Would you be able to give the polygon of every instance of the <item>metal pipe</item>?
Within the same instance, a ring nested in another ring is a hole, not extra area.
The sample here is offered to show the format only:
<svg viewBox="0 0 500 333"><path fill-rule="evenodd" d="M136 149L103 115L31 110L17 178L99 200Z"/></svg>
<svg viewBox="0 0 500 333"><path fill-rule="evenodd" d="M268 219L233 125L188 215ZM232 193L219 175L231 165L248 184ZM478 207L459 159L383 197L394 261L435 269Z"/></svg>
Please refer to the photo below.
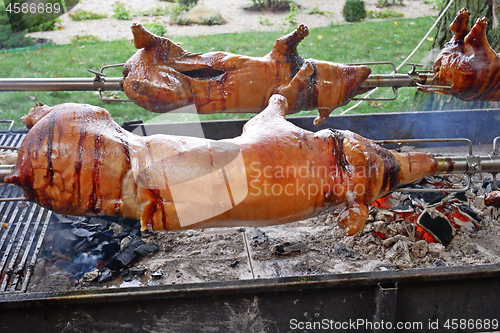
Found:
<svg viewBox="0 0 500 333"><path fill-rule="evenodd" d="M121 84L123 78L118 77L108 78L102 78L101 81L96 80L92 77L90 78L0 78L0 91L100 91L123 90Z"/></svg>
<svg viewBox="0 0 500 333"><path fill-rule="evenodd" d="M359 86L362 88L389 87L393 87L397 88L402 87L417 87L417 83L421 85L426 85L427 83L432 81L434 74L424 73L426 74L416 73L410 73L406 74L375 74L369 75L367 79Z"/></svg>
<svg viewBox="0 0 500 333"><path fill-rule="evenodd" d="M436 157L438 174L456 174L460 173L471 174L476 174L484 172L493 174L500 173L500 155L485 155L483 156L464 156L442 157Z"/></svg>

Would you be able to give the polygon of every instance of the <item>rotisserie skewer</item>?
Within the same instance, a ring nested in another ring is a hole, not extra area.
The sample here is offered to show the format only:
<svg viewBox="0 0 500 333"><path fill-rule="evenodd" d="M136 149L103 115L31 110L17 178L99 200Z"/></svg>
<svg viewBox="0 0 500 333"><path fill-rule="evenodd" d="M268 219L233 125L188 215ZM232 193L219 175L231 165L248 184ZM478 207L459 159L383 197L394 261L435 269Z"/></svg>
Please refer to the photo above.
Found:
<svg viewBox="0 0 500 333"><path fill-rule="evenodd" d="M143 227L155 230L236 226L260 226L292 222L342 207L338 222L350 236L362 229L368 213L368 205L395 187L436 173L436 159L430 155L422 153L400 153L387 150L349 131L324 130L314 133L301 129L286 121L287 101L283 96L273 95L266 109L247 123L241 136L230 140L215 141L195 138L160 135L140 137L125 131L112 120L108 112L101 108L75 104L64 104L53 107L38 105L22 120L32 127L21 145L15 170L4 180L21 186L27 199L59 213L77 215L107 215L140 218Z"/></svg>

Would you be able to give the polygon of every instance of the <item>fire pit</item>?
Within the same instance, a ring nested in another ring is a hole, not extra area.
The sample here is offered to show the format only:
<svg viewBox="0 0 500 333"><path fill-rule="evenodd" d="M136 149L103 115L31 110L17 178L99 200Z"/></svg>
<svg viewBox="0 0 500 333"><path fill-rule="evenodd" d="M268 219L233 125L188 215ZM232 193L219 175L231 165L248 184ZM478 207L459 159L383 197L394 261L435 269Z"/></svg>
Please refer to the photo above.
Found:
<svg viewBox="0 0 500 333"><path fill-rule="evenodd" d="M454 318L490 320L484 331L494 330L499 293L500 251L495 242L500 230L497 220L498 210L481 206L481 195L491 188L490 182L476 178L467 192L433 196L396 193L372 206L369 221L361 234L351 238L344 238L331 216L319 217L279 227L215 229L139 234L133 220L64 217L21 203L3 203L16 213L3 213L8 227L2 229L2 291L0 298L2 327L9 331L15 330L81 332L85 330L147 332L170 330L174 332L201 331L224 327L231 331L286 331L305 324L330 320L341 323L357 320L357 330L372 331L369 325L383 321L421 323L423 331L438 322L435 331L447 331L446 320ZM401 138L446 137L466 137L486 153L491 149L495 131L480 131L494 124L500 110L432 112L333 117L322 126L353 130L369 138L388 140ZM217 139L226 134L231 136L241 130L243 121L217 121L202 123L206 137ZM437 177L417 185L427 187L448 186L461 187L465 177L454 176L446 178ZM419 149L464 155L468 149L456 146L436 148L419 144ZM22 138L24 131L4 131L1 140L14 145L12 137ZM292 122L312 130L312 118L292 118ZM424 128L429 119L449 124L441 128ZM1 192L6 196L19 196L9 186ZM185 128L190 124L177 124L164 127ZM30 313L30 323L21 320ZM464 214L474 218L465 222Z"/></svg>

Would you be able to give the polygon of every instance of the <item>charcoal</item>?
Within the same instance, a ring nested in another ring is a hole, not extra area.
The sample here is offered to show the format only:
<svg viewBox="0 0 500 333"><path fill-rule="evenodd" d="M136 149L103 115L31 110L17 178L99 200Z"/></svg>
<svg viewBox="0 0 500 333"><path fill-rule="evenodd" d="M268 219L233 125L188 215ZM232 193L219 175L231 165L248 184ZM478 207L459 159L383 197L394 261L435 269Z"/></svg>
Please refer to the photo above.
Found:
<svg viewBox="0 0 500 333"><path fill-rule="evenodd" d="M107 221L102 219L93 219L95 220L90 220L77 221L71 224L74 228L78 228L85 229L91 232L96 232L101 231L107 228ZM100 220L104 221L100 223Z"/></svg>
<svg viewBox="0 0 500 333"><path fill-rule="evenodd" d="M114 271L118 271L124 267L121 261L118 260L119 254L120 253L116 253L105 266L106 267Z"/></svg>
<svg viewBox="0 0 500 333"><path fill-rule="evenodd" d="M130 240L129 246L132 246L134 249L137 248L142 245L147 244L138 236L134 236L131 241Z"/></svg>
<svg viewBox="0 0 500 333"><path fill-rule="evenodd" d="M340 243L336 243L338 244L333 248L332 252L336 254L345 259L355 260L361 257L361 255L352 250L347 248L344 244Z"/></svg>
<svg viewBox="0 0 500 333"><path fill-rule="evenodd" d="M136 219L126 218L121 217L121 218L118 219L118 223L124 227L125 229L132 230L137 229L138 231L141 227L140 221Z"/></svg>
<svg viewBox="0 0 500 333"><path fill-rule="evenodd" d="M239 260L235 260L231 262L230 265L231 268L235 268L240 262Z"/></svg>
<svg viewBox="0 0 500 333"><path fill-rule="evenodd" d="M108 220L100 218L93 217L89 219L88 224L94 226L96 226L97 230L104 230L108 228L110 223Z"/></svg>
<svg viewBox="0 0 500 333"><path fill-rule="evenodd" d="M123 277L124 277L130 274L130 272L129 268L127 268L123 269L120 273L120 276Z"/></svg>
<svg viewBox="0 0 500 333"><path fill-rule="evenodd" d="M52 250L56 252L63 253L73 253L74 246L79 240L72 232L72 231L68 229L64 229L57 232L52 243Z"/></svg>
<svg viewBox="0 0 500 333"><path fill-rule="evenodd" d="M443 267L447 266L446 262L441 259L436 259L434 262L435 266L438 267Z"/></svg>
<svg viewBox="0 0 500 333"><path fill-rule="evenodd" d="M135 250L136 253L141 256L144 257L150 254L155 253L159 251L159 247L157 244L153 243L147 243L137 247Z"/></svg>
<svg viewBox="0 0 500 333"><path fill-rule="evenodd" d="M85 238L92 236L96 234L96 232L93 232L83 228L73 228L72 231L74 235L78 237Z"/></svg>
<svg viewBox="0 0 500 333"><path fill-rule="evenodd" d="M127 266L131 261L135 259L137 255L135 251L136 248L146 243L138 237L134 237L127 246L123 248L113 256L106 266L107 267L113 270L118 270L123 268Z"/></svg>
<svg viewBox="0 0 500 333"><path fill-rule="evenodd" d="M98 243L96 242L90 242L86 239L84 239L79 242L75 244L73 250L75 254L81 253L90 250L98 245Z"/></svg>
<svg viewBox="0 0 500 333"><path fill-rule="evenodd" d="M125 232L121 232L121 233L114 236L117 239L121 240L129 236L129 232L127 231L123 231Z"/></svg>
<svg viewBox="0 0 500 333"><path fill-rule="evenodd" d="M100 243L101 242L107 241L111 241L114 239L112 235L113 235L111 231L107 230L108 231L101 231L96 233L93 237L93 239Z"/></svg>
<svg viewBox="0 0 500 333"><path fill-rule="evenodd" d="M149 230L147 229L141 232L142 237L143 236L148 236L152 234L153 233Z"/></svg>
<svg viewBox="0 0 500 333"><path fill-rule="evenodd" d="M428 211L424 211L417 220L417 224L420 226L433 236L433 238L437 240L445 246L449 244L454 237L453 234L453 229L448 220L445 216L439 213L434 213L432 216Z"/></svg>
<svg viewBox="0 0 500 333"><path fill-rule="evenodd" d="M132 281L132 277L130 276L124 276L123 278L123 282L128 282Z"/></svg>
<svg viewBox="0 0 500 333"><path fill-rule="evenodd" d="M282 244L280 244L275 246L274 251L275 254L284 256L288 255L292 255L294 253L300 253L305 250L305 245L301 242L295 242L289 243L291 242L286 242Z"/></svg>
<svg viewBox="0 0 500 333"><path fill-rule="evenodd" d="M487 186L492 184L492 180L488 178L486 178L482 180L482 187L484 190Z"/></svg>
<svg viewBox="0 0 500 333"><path fill-rule="evenodd" d="M268 241L268 238L263 231L257 228L253 228L252 241L256 244L260 244L264 243Z"/></svg>
<svg viewBox="0 0 500 333"><path fill-rule="evenodd" d="M135 259L136 255L133 247L125 247L114 255L111 259L106 266L106 267L111 269L114 270L119 270L125 267L134 259Z"/></svg>
<svg viewBox="0 0 500 333"><path fill-rule="evenodd" d="M429 206L431 206L437 204L443 200L446 196L444 193L440 192L421 192L419 193L411 193L410 196L411 199L413 204L418 207Z"/></svg>
<svg viewBox="0 0 500 333"><path fill-rule="evenodd" d="M473 219L478 222L480 222L482 221L482 217L479 216L473 209L468 206L464 205L457 205L461 212L465 213L469 217Z"/></svg>
<svg viewBox="0 0 500 333"><path fill-rule="evenodd" d="M105 241L101 243L94 249L93 250L93 254L101 257L101 260L107 260L117 253L120 249L119 243L115 240L110 240L112 241Z"/></svg>
<svg viewBox="0 0 500 333"><path fill-rule="evenodd" d="M165 272L161 269L160 269L155 272L151 274L151 277L155 278L159 278L163 277L164 273Z"/></svg>
<svg viewBox="0 0 500 333"><path fill-rule="evenodd" d="M80 221L84 221L86 219L82 217L80 217L70 216L58 214L53 214L53 216L55 216L59 224L71 224L76 223Z"/></svg>
<svg viewBox="0 0 500 333"><path fill-rule="evenodd" d="M454 194L455 198L463 202L467 202L468 200L466 195L465 192L458 192Z"/></svg>
<svg viewBox="0 0 500 333"><path fill-rule="evenodd" d="M141 231L138 229L134 229L136 230L133 230L128 234L133 237L136 236L140 237L141 235Z"/></svg>
<svg viewBox="0 0 500 333"><path fill-rule="evenodd" d="M145 274L147 270L146 268L140 268L134 267L129 269L130 274L134 276L140 276Z"/></svg>
<svg viewBox="0 0 500 333"><path fill-rule="evenodd" d="M105 270L101 272L101 274L98 279L98 282L101 283L107 282L112 280L113 278L113 274L111 270L109 269L105 269Z"/></svg>

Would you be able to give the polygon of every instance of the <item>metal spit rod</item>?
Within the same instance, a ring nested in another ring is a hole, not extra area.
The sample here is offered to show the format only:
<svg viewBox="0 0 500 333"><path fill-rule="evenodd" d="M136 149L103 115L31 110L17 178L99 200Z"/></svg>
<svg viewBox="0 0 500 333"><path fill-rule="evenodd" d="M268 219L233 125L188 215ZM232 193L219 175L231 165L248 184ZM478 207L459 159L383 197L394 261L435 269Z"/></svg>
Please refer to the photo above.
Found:
<svg viewBox="0 0 500 333"><path fill-rule="evenodd" d="M0 78L0 91L98 91L99 89L107 91L114 90L122 90L120 83L123 79L115 77L113 78L106 78L105 81L97 81L93 78Z"/></svg>
<svg viewBox="0 0 500 333"><path fill-rule="evenodd" d="M0 78L0 91L100 91L123 91L122 87L123 77L106 77L104 70L108 68L125 66L122 64L114 64L101 67L99 72L89 69L89 72L95 74L95 78ZM392 74L372 74L359 86L362 88L391 87L396 90L401 87L430 87L429 83L433 80L434 74L428 71L417 71L416 68L420 64L407 63L413 68L406 74L396 72L396 68L393 62L370 62L368 63L358 63L350 65L391 65L393 69ZM125 101L111 99L108 101Z"/></svg>

